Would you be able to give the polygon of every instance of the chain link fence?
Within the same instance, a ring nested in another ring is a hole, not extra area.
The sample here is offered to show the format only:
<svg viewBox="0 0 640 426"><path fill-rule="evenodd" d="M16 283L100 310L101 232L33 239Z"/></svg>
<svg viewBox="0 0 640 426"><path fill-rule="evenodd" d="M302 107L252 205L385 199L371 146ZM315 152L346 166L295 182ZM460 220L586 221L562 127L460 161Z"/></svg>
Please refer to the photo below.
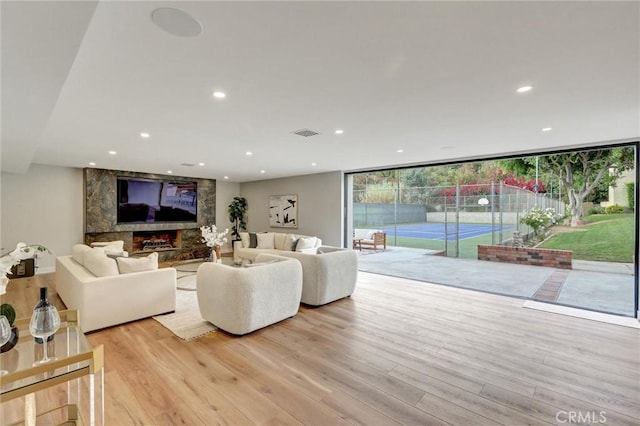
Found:
<svg viewBox="0 0 640 426"><path fill-rule="evenodd" d="M535 206L545 209L552 208L560 218L565 216L565 206L560 193L537 193L524 189L499 183L429 187L397 188L389 187L371 190L353 190L353 228L384 228L387 233L387 240L390 245L429 248L445 252L447 256L473 258L478 254L473 248L479 244L511 244L514 230L526 237L534 231L520 222L521 218ZM403 236L399 229L408 224L441 224L441 227L429 227L429 241L413 241L419 238ZM480 242L469 241L461 252L461 242L466 238L461 231L461 225L468 226L472 224L483 225L476 227L485 230ZM432 235L440 229L440 235Z"/></svg>

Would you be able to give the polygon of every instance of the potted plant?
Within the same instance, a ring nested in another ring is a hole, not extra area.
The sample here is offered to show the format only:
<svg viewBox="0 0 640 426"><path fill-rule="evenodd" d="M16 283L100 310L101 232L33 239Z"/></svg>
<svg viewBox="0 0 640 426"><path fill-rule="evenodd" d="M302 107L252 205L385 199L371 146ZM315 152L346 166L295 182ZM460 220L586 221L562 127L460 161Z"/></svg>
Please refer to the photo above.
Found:
<svg viewBox="0 0 640 426"><path fill-rule="evenodd" d="M203 226L200 228L202 237L202 241L209 247L210 251L208 261L216 262L221 260L221 256L220 249L221 245L227 242L227 238L226 236L230 230L226 229L219 233L215 224L210 226Z"/></svg>
<svg viewBox="0 0 640 426"><path fill-rule="evenodd" d="M246 230L246 226L245 215L248 208L248 204L246 198L237 196L233 198L233 200L228 207L229 219L233 224L232 231L232 235L235 241L240 239L239 233Z"/></svg>

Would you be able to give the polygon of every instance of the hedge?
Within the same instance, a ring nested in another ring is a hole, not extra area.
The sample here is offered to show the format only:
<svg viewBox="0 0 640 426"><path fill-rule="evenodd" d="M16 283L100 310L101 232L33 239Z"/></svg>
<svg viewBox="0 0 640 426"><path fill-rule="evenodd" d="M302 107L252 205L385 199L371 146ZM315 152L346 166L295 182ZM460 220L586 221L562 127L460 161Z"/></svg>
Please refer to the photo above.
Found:
<svg viewBox="0 0 640 426"><path fill-rule="evenodd" d="M634 209L635 193L635 186L634 182L629 182L625 184L626 188L627 197L628 201L628 205L630 209Z"/></svg>

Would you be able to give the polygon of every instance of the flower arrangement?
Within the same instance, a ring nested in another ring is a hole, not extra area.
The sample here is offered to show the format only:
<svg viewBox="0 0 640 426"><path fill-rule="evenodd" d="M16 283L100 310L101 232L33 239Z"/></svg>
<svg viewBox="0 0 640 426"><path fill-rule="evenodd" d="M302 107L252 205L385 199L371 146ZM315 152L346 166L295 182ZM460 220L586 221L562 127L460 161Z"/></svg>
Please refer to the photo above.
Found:
<svg viewBox="0 0 640 426"><path fill-rule="evenodd" d="M212 248L223 244L227 242L227 235L230 229L226 229L222 232L218 232L217 228L214 224L210 226L203 226L200 228L202 237L202 242L204 242L208 247Z"/></svg>
<svg viewBox="0 0 640 426"><path fill-rule="evenodd" d="M12 267L20 263L20 261L31 258L39 252L44 252L51 253L46 247L37 244L29 245L19 242L14 250L5 254L0 257L0 270L3 274L0 278L0 296L6 292L6 287L9 282L7 275L11 273Z"/></svg>
<svg viewBox="0 0 640 426"><path fill-rule="evenodd" d="M0 270L2 274L0 277L0 295L6 294L6 288L9 282L8 276L11 272L12 267L20 263L20 261L31 258L39 252L44 252L51 253L46 247L39 245L30 245L20 242L13 251L3 254L0 258ZM6 316L10 325L13 325L16 315L14 308L9 303L0 304L0 315ZM2 347L2 352L10 349L14 346L7 347L8 343Z"/></svg>

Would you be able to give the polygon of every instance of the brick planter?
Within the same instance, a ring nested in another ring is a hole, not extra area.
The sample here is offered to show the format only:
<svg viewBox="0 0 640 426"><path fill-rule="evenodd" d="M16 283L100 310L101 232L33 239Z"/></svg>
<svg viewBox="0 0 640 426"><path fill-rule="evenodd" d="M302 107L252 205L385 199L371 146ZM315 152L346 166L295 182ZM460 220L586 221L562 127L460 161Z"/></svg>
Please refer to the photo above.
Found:
<svg viewBox="0 0 640 426"><path fill-rule="evenodd" d="M537 248L517 247L491 245L478 245L478 259L480 260L528 265L551 267L562 269L572 269L572 251L568 250L541 249Z"/></svg>

